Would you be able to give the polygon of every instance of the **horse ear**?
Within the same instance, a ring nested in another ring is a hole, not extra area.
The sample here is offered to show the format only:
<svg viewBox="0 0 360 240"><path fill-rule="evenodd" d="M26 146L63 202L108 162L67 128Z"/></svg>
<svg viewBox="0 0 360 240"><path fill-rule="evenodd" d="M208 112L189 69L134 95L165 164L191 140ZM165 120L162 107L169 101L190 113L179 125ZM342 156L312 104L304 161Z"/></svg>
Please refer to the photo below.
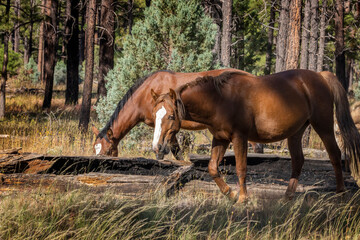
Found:
<svg viewBox="0 0 360 240"><path fill-rule="evenodd" d="M176 100L176 93L171 87L169 90L169 95L171 99Z"/></svg>
<svg viewBox="0 0 360 240"><path fill-rule="evenodd" d="M107 131L107 136L109 140L113 139L113 131L109 128Z"/></svg>
<svg viewBox="0 0 360 240"><path fill-rule="evenodd" d="M97 136L99 135L99 130L93 125L92 124L92 129L93 133Z"/></svg>
<svg viewBox="0 0 360 240"><path fill-rule="evenodd" d="M151 93L152 97L154 100L155 101L158 99L159 95L152 89L151 88Z"/></svg>

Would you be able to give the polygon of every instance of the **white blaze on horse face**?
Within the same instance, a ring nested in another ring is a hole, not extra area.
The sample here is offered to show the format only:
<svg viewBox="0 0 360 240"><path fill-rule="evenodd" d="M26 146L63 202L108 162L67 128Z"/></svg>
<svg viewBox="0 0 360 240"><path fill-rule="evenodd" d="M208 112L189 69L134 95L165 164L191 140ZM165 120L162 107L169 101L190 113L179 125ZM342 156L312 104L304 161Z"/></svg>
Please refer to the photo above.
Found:
<svg viewBox="0 0 360 240"><path fill-rule="evenodd" d="M156 150L161 134L161 126L163 117L166 115L166 110L163 105L162 108L157 111L156 114L155 126L153 142L153 150Z"/></svg>
<svg viewBox="0 0 360 240"><path fill-rule="evenodd" d="M100 152L102 148L102 146L100 142L99 144L97 144L94 146L96 153L97 156Z"/></svg>

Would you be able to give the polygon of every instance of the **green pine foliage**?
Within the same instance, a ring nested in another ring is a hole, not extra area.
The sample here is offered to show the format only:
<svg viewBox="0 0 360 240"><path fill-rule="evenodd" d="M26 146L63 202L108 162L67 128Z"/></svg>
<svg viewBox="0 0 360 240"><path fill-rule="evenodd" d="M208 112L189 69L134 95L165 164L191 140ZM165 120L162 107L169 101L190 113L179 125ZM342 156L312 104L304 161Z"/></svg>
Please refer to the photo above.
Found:
<svg viewBox="0 0 360 240"><path fill-rule="evenodd" d="M13 51L9 47L8 52L8 61L7 70L9 75L12 76L16 75L18 72L18 70L23 63L20 53L17 53ZM2 45L0 45L0 67L4 66L3 65L4 50L4 46Z"/></svg>
<svg viewBox="0 0 360 240"><path fill-rule="evenodd" d="M120 57L116 61L114 69L106 75L108 93L106 98L101 99L96 108L100 122L103 126L110 117L118 102L137 79L157 70L167 69L175 71L186 72L206 71L214 68L215 64L212 49L215 41L216 27L213 23L211 18L205 15L203 10L198 0L185 1L169 0L154 0L144 13L145 18L139 21L133 26L132 35L127 35L123 42L123 50Z"/></svg>

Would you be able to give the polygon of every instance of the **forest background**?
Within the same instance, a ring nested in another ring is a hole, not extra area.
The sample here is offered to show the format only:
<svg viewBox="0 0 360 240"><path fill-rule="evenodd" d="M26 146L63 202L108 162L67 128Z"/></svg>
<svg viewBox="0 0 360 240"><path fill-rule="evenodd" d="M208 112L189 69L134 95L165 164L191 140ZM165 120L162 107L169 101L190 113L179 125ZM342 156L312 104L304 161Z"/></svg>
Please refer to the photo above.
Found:
<svg viewBox="0 0 360 240"><path fill-rule="evenodd" d="M360 58L358 54L360 43L360 1L350 0L259 0L193 0L189 1L141 0L0 0L0 56L1 76L0 99L0 133L6 137L0 141L4 148L19 146L49 153L91 153L92 134L87 132L90 121L98 127L103 127L121 98L137 79L157 70L166 69L183 72L204 71L224 67L241 69L256 75L263 75L298 68L320 71L327 70L335 73L349 94L356 99L360 98L358 83L360 75ZM124 147L133 148L140 138L152 138L149 129L142 125L131 132ZM41 149L30 144L40 137L43 143ZM28 94L21 97L15 93L20 89Z"/></svg>

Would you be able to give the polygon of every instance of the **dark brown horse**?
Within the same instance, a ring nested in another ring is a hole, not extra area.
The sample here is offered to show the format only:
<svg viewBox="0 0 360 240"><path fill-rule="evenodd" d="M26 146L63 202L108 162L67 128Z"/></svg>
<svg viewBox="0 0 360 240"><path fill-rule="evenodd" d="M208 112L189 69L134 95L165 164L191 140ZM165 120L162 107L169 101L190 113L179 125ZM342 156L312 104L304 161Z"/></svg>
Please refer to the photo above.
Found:
<svg viewBox="0 0 360 240"><path fill-rule="evenodd" d="M194 80L199 77L208 76L217 76L226 71L235 71L247 75L252 75L243 71L234 69L223 69L219 70L215 70L195 73L177 73L169 71L159 71L138 80L129 90L119 102L113 114L105 127L100 131L93 126L93 132L97 135L94 145L94 152L98 155L118 156L118 151L117 147L120 141L134 126L141 122L145 122L149 126L154 127L154 120L152 117L153 100L150 93L149 89L153 89L160 94L167 92L171 88L175 88ZM181 127L185 129L195 130L206 129L205 125L189 121L182 121ZM171 151L177 159L181 159L182 157L176 138L173 138L171 144ZM162 158L161 153L157 158Z"/></svg>
<svg viewBox="0 0 360 240"><path fill-rule="evenodd" d="M345 191L341 165L341 153L335 140L333 127L334 123L333 115L335 103L336 108L336 116L346 149L351 155L352 174L355 178L359 177L360 136L350 115L349 105L345 91L335 76L329 72L318 73L307 70L291 70L259 78L241 73L227 72L215 77L203 77L182 86L164 95L159 95L151 90L155 103L153 110L153 115L156 120L153 147L156 152L168 152L167 144L173 139L183 121L194 121L207 125L213 136L211 158L208 168L211 175L223 194L227 195L230 199L241 202L246 198L247 144L248 140L265 143L277 141L287 138L292 161L292 175L285 195L290 198L294 195L304 160L301 143L302 136L307 126L311 124L324 143L335 171L337 192ZM236 161L236 168L240 189L239 193L231 189L219 175L218 167L230 142L233 144Z"/></svg>

